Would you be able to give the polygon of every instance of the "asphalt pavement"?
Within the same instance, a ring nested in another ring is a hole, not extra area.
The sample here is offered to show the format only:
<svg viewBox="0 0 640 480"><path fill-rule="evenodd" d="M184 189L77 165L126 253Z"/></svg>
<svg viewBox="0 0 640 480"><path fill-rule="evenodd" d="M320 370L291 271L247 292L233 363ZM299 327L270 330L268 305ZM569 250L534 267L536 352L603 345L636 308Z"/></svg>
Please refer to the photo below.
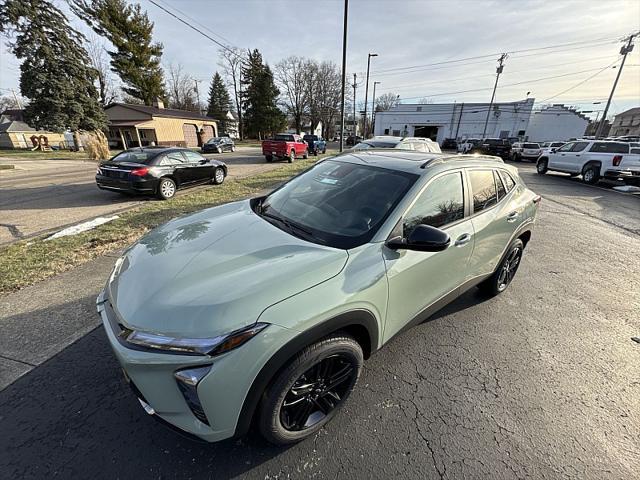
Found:
<svg viewBox="0 0 640 480"><path fill-rule="evenodd" d="M265 444L256 434L215 444L196 444L159 425L146 415L125 384L103 333L91 308L98 289L101 266L85 266L50 281L0 299L0 316L14 333L0 343L24 358L26 374L0 391L0 478L229 478L270 479L301 478L442 478L637 479L640 462L640 383L638 376L640 345L630 339L640 334L640 198L582 184L561 175L536 176L531 165L521 164L521 174L530 187L543 196L537 225L515 280L504 294L489 300L472 290L424 323L398 337L368 361L358 385L342 412L314 437L286 449ZM49 323L35 342L44 347L61 342L54 335L57 323L63 329L75 314L82 326L73 343L48 360L41 349L19 337L20 322L36 318ZM28 302L40 294L43 301Z"/></svg>
<svg viewBox="0 0 640 480"><path fill-rule="evenodd" d="M12 159L7 161L16 166L13 170L0 170L0 245L5 244L59 230L65 227L101 216L110 216L134 207L143 201L155 201L154 198L143 196L129 196L97 189L95 182L96 163L91 161L71 160L24 160ZM205 156L224 160L229 166L229 178L242 177L262 172L274 168L278 164L266 164L259 148L253 147L238 147L236 152Z"/></svg>

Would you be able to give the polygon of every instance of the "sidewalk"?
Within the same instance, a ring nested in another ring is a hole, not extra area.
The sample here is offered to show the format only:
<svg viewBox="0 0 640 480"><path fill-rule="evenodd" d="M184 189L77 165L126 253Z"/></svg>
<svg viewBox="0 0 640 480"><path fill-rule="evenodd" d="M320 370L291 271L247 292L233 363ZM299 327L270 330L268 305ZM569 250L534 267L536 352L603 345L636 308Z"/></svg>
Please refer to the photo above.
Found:
<svg viewBox="0 0 640 480"><path fill-rule="evenodd" d="M96 327L100 322L95 306L95 299L105 283L116 258L121 254L117 251L102 257L97 258L72 270L14 293L0 297L0 390L41 364Z"/></svg>

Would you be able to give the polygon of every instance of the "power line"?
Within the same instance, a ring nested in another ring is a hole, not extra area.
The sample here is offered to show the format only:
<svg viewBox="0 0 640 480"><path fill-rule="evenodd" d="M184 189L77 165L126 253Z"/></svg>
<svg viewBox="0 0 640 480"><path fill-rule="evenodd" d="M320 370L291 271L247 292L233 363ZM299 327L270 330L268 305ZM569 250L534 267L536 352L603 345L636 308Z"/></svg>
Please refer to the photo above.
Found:
<svg viewBox="0 0 640 480"><path fill-rule="evenodd" d="M153 0L147 0L151 3L173 17L190 28L199 33L219 46L237 57L241 57L233 49L225 45L220 42L196 27L192 25Z"/></svg>
<svg viewBox="0 0 640 480"><path fill-rule="evenodd" d="M614 62L601 69L597 72L574 85L556 94L541 101L541 103L550 100L570 91L578 87L592 79L611 67L620 60L617 58Z"/></svg>

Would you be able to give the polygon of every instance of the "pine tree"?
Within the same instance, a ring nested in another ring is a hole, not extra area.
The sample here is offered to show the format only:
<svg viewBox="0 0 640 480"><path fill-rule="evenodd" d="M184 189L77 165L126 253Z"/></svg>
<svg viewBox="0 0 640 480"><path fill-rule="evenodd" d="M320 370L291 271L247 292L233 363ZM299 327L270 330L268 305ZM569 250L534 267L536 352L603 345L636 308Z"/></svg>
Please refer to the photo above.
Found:
<svg viewBox="0 0 640 480"><path fill-rule="evenodd" d="M209 95L207 115L218 120L220 133L228 133L227 128L227 112L231 110L231 99L227 89L221 76L216 72L213 77L209 91Z"/></svg>
<svg viewBox="0 0 640 480"><path fill-rule="evenodd" d="M256 49L248 53L248 58L243 70L243 99L242 103L245 111L245 131L250 136L260 138L269 133L274 133L286 126L286 118L283 112L277 106L279 91L275 84L272 72L268 65L263 64L262 54Z"/></svg>
<svg viewBox="0 0 640 480"><path fill-rule="evenodd" d="M123 90L126 95L142 101L145 105L151 105L158 98L166 99L162 69L160 64L163 48L161 43L153 42L153 24L139 4L129 4L124 0L68 0L72 10L98 34L104 37L114 45L115 50L109 52L112 70L118 74L124 85Z"/></svg>
<svg viewBox="0 0 640 480"><path fill-rule="evenodd" d="M84 37L70 26L65 15L49 0L6 0L0 7L0 33L6 33L12 38L10 45L13 54L23 61L20 67L20 88L22 95L28 98L29 102L25 109L25 121L33 127L56 132L86 130L100 130L106 128L106 117L99 103L99 96L94 84L96 72L90 65L88 54L82 45Z"/></svg>

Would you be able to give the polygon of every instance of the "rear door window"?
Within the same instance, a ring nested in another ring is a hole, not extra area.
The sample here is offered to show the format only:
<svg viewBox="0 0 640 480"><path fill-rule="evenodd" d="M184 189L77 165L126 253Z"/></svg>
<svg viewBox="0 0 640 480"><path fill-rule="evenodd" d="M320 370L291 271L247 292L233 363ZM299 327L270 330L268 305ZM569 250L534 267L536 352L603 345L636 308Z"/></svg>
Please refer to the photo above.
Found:
<svg viewBox="0 0 640 480"><path fill-rule="evenodd" d="M596 153L620 153L622 154L629 153L629 145L624 143L600 142L595 142L592 146L589 151Z"/></svg>
<svg viewBox="0 0 640 480"><path fill-rule="evenodd" d="M492 207L497 204L497 192L493 172L492 170L471 170L469 173L470 184L473 197L473 211L476 213Z"/></svg>

